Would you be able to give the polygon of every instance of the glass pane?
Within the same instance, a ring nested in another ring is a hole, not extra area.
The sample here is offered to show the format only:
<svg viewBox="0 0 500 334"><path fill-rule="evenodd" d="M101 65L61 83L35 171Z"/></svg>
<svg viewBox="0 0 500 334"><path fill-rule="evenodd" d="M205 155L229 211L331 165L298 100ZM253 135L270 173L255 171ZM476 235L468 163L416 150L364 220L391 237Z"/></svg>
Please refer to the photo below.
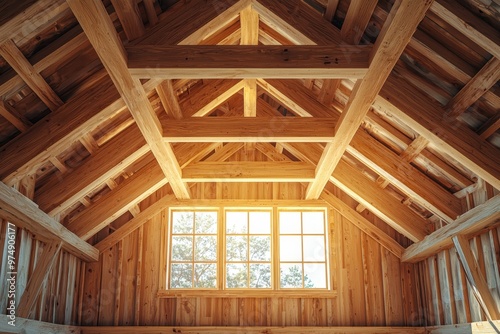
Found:
<svg viewBox="0 0 500 334"><path fill-rule="evenodd" d="M247 212L226 212L226 232L229 234L246 234L248 230L248 219Z"/></svg>
<svg viewBox="0 0 500 334"><path fill-rule="evenodd" d="M318 212L303 212L303 233L306 234L324 234L324 212L320 211Z"/></svg>
<svg viewBox="0 0 500 334"><path fill-rule="evenodd" d="M251 212L249 213L250 219L250 234L270 234L271 230L271 223L270 225L271 220L271 216L270 212Z"/></svg>
<svg viewBox="0 0 500 334"><path fill-rule="evenodd" d="M216 288L217 286L216 280L217 272L216 274L217 268L216 264L199 264L195 264L194 281L194 287L201 288Z"/></svg>
<svg viewBox="0 0 500 334"><path fill-rule="evenodd" d="M186 236L172 236L172 254L171 259L175 261L192 261L193 240L192 237Z"/></svg>
<svg viewBox="0 0 500 334"><path fill-rule="evenodd" d="M271 240L270 236L250 236L250 261L270 261L271 255Z"/></svg>
<svg viewBox="0 0 500 334"><path fill-rule="evenodd" d="M326 269L324 264L304 264L304 282L306 288L326 288Z"/></svg>
<svg viewBox="0 0 500 334"><path fill-rule="evenodd" d="M271 288L271 264L250 264L250 288Z"/></svg>
<svg viewBox="0 0 500 334"><path fill-rule="evenodd" d="M217 234L217 212L197 212L195 215L195 232L198 234Z"/></svg>
<svg viewBox="0 0 500 334"><path fill-rule="evenodd" d="M324 236L303 236L304 248L304 261L309 261L318 262L325 261L325 253Z"/></svg>
<svg viewBox="0 0 500 334"><path fill-rule="evenodd" d="M216 236L201 236L199 237L195 237L195 261L217 261L217 240Z"/></svg>
<svg viewBox="0 0 500 334"><path fill-rule="evenodd" d="M192 264L172 264L171 271L171 279L170 277L171 284L171 288L192 288Z"/></svg>
<svg viewBox="0 0 500 334"><path fill-rule="evenodd" d="M226 288L247 288L247 264L228 264L226 268L227 269L226 274Z"/></svg>
<svg viewBox="0 0 500 334"><path fill-rule="evenodd" d="M226 257L227 261L247 261L247 251L248 241L246 236L226 236Z"/></svg>
<svg viewBox="0 0 500 334"><path fill-rule="evenodd" d="M280 236L280 261L302 261L302 241L300 236Z"/></svg>
<svg viewBox="0 0 500 334"><path fill-rule="evenodd" d="M301 213L299 212L280 212L280 234L301 234Z"/></svg>
<svg viewBox="0 0 500 334"><path fill-rule="evenodd" d="M280 286L283 288L302 288L302 268L301 264L280 264Z"/></svg>
<svg viewBox="0 0 500 334"><path fill-rule="evenodd" d="M172 216L173 232L175 234L189 234L193 233L193 212L173 212Z"/></svg>

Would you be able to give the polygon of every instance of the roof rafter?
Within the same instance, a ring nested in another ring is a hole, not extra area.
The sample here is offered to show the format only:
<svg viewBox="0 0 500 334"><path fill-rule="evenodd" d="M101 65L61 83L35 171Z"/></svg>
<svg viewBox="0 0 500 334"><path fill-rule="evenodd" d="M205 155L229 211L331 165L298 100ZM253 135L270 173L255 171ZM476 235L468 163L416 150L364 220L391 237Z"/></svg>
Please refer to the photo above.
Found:
<svg viewBox="0 0 500 334"><path fill-rule="evenodd" d="M147 97L146 93L139 80L132 77L127 68L125 51L114 27L102 3L97 0L91 1L69 0L68 3L112 79L119 92L151 149L177 197L190 198L189 188L181 179L181 170L170 144L163 142L160 123Z"/></svg>
<svg viewBox="0 0 500 334"><path fill-rule="evenodd" d="M335 129L335 137L332 142L328 143L317 167L315 180L309 185L306 195L306 199L317 199L340 160L383 85L400 56L426 12L432 3L432 0L418 1L401 0L395 3L371 53L371 62L367 73L363 79L357 81L346 106Z"/></svg>

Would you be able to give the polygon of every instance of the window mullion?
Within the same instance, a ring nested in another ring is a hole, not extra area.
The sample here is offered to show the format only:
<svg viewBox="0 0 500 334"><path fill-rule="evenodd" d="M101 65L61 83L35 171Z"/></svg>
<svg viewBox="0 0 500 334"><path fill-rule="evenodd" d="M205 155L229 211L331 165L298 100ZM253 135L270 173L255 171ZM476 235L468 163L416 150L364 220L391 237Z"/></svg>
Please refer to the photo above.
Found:
<svg viewBox="0 0 500 334"><path fill-rule="evenodd" d="M271 235L272 240L271 245L271 256L272 278L272 288L276 290L280 289L280 265L279 242L279 227L278 212L277 207L272 207Z"/></svg>
<svg viewBox="0 0 500 334"><path fill-rule="evenodd" d="M226 241L225 230L225 213L223 207L219 207L218 214L218 221L217 238L218 244L217 242L218 248L217 246L218 251L217 258L217 276L218 274L217 285L219 290L223 290L225 287L225 268L226 264L225 253L226 246L225 245Z"/></svg>

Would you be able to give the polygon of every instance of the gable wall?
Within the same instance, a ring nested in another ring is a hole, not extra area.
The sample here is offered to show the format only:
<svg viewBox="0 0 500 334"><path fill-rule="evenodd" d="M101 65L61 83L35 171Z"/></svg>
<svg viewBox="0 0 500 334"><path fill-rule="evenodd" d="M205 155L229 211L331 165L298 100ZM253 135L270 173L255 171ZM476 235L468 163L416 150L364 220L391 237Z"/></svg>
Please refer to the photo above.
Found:
<svg viewBox="0 0 500 334"><path fill-rule="evenodd" d="M416 267L412 265L402 265L399 259L361 231L338 213L330 209L331 252L334 265L333 282L339 297L330 299L306 298L233 298L200 297L192 298L157 298L160 270L161 229L162 221L168 217L167 207L161 213L102 254L100 262L86 265L83 281L82 307L79 316L82 325L128 325L201 326L306 326L377 325L381 326L420 325L423 314L420 310ZM249 184L226 183L221 185L208 183L191 188L194 197L214 200L219 193L219 199L300 199L303 195L303 187L299 184L275 184L271 183ZM164 188L152 196L163 196Z"/></svg>

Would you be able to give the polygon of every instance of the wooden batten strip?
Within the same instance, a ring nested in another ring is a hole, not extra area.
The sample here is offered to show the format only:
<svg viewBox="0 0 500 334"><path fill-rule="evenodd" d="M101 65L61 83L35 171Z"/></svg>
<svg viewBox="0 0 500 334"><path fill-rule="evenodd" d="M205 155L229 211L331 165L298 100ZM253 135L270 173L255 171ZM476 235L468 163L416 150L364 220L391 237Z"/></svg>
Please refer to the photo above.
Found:
<svg viewBox="0 0 500 334"><path fill-rule="evenodd" d="M27 318L30 314L41 290L56 260L58 259L60 250L62 245L62 241L53 241L46 244L44 247L40 260L37 264L34 271L31 275L26 288L20 300L17 310L17 315L20 317Z"/></svg>

